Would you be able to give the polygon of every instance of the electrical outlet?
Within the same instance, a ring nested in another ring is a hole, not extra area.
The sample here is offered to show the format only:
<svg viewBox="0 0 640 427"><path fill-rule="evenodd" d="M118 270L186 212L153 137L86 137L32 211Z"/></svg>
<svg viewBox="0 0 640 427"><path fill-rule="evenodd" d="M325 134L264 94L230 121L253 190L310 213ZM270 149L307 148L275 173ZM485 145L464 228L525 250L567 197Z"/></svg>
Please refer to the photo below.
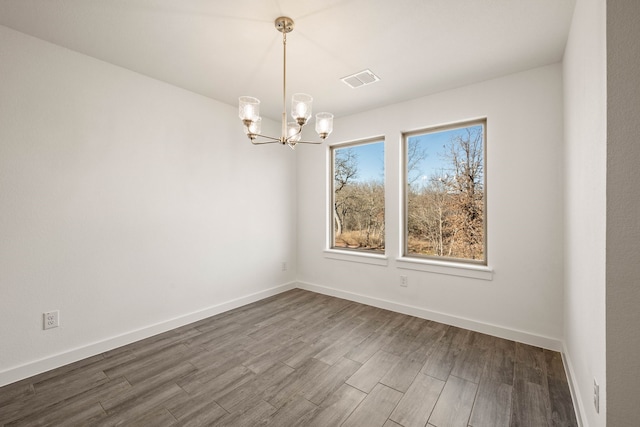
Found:
<svg viewBox="0 0 640 427"><path fill-rule="evenodd" d="M400 278L400 286L403 287L408 287L408 276L404 275L401 275Z"/></svg>
<svg viewBox="0 0 640 427"><path fill-rule="evenodd" d="M594 385L593 396L594 406L597 414L598 412L599 414L599 386L594 378Z"/></svg>
<svg viewBox="0 0 640 427"><path fill-rule="evenodd" d="M43 321L44 319L43 329L48 329L55 328L59 326L59 310L54 310L56 311L52 311L43 313Z"/></svg>
<svg viewBox="0 0 640 427"><path fill-rule="evenodd" d="M287 262L283 262L282 261L281 266L282 271L287 271Z"/></svg>

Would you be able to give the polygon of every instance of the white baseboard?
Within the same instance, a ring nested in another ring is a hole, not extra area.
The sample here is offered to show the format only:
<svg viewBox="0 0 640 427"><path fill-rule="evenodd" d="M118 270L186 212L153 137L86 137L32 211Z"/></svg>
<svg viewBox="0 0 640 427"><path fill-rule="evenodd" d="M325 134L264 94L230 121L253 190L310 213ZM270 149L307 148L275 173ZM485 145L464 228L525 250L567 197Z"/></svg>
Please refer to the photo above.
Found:
<svg viewBox="0 0 640 427"><path fill-rule="evenodd" d="M357 302L471 330L552 350L562 352L563 348L561 341L552 338L437 312L418 307L304 282L291 282L238 298L169 320L70 350L0 372L0 386L6 385L110 350L222 313L298 287L298 288ZM576 403L580 402L574 391L570 361L564 365L569 367L568 372L572 395Z"/></svg>
<svg viewBox="0 0 640 427"><path fill-rule="evenodd" d="M89 357L171 330L260 300L296 288L295 282L291 282L231 300L194 312L113 337L70 350L0 372L0 387Z"/></svg>
<svg viewBox="0 0 640 427"><path fill-rule="evenodd" d="M585 426L583 420L587 420L584 410L583 402L581 398L579 387L578 387L572 361L567 350L566 345L563 345L562 358L572 399L578 426L583 427Z"/></svg>
<svg viewBox="0 0 640 427"><path fill-rule="evenodd" d="M450 315L414 306L345 291L320 285L303 282L298 282L298 288L369 305L405 314L462 328L547 349L560 352L563 346L560 340L527 332L481 322L470 319Z"/></svg>

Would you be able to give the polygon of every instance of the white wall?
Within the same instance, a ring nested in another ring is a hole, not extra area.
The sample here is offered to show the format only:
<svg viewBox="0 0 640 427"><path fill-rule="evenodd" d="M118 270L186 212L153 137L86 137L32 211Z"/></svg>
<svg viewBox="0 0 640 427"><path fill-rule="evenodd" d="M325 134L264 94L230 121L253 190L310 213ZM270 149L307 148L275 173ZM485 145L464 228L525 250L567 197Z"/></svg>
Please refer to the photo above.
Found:
<svg viewBox="0 0 640 427"><path fill-rule="evenodd" d="M234 108L39 40L0 26L0 358L0 385L217 312L275 292L295 278L295 182L295 152L275 146L253 147L245 137ZM61 327L43 332L42 312L60 309ZM283 260L291 267L287 272L280 271Z"/></svg>
<svg viewBox="0 0 640 427"><path fill-rule="evenodd" d="M640 145L637 140L640 133L640 46L640 27L637 22L640 15L640 3L636 0L608 0L606 13L607 41L607 139L606 264L606 365L608 398L606 418L609 426L631 426L640 424L640 408L638 395L640 376L640 261L640 179L637 172L640 162Z"/></svg>
<svg viewBox="0 0 640 427"><path fill-rule="evenodd" d="M564 309L565 341L565 358L573 380L575 400L586 426L604 426L606 422L607 389L606 384L605 285L606 175L606 113L606 61L605 2L601 0L578 0L576 6L563 62L565 107L565 263L565 305ZM600 384L600 414L596 413L592 400L594 377Z"/></svg>
<svg viewBox="0 0 640 427"><path fill-rule="evenodd" d="M323 253L327 226L327 148L320 155L313 149L298 151L298 278L303 287L359 300L490 333L558 349L562 338L563 278L563 114L561 65L556 64L336 120L334 135L329 136L332 143L384 135L386 139L386 217L388 266L379 266L325 258ZM479 117L487 117L488 254L490 267L494 270L493 280L489 281L418 271L398 270L399 240L400 139L401 132ZM409 276L409 288L400 288L400 274Z"/></svg>

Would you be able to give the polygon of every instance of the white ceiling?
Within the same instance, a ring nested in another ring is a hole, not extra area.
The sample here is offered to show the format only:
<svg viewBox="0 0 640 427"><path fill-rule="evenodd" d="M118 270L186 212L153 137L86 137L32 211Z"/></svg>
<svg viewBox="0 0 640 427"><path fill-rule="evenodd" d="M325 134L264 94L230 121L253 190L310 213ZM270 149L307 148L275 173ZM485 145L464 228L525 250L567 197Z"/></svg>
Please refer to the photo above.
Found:
<svg viewBox="0 0 640 427"><path fill-rule="evenodd" d="M288 96L296 91L314 95L314 111L329 111L341 116L415 98L447 89L561 61L576 0L0 0L0 24L28 34L235 106L239 95L252 95L262 100L262 115L279 120L282 94L282 35L274 29L273 20L282 14L295 19L295 30L287 36ZM339 78L368 68L380 77L381 82L355 89L348 88Z"/></svg>

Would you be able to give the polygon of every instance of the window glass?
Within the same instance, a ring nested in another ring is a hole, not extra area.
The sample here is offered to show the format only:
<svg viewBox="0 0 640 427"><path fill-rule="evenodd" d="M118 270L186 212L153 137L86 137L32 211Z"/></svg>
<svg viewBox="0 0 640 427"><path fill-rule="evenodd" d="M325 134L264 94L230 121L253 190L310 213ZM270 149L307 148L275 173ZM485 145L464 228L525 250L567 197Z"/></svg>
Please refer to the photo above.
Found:
<svg viewBox="0 0 640 427"><path fill-rule="evenodd" d="M486 209L485 166L485 121L476 121L438 129L413 132L404 136L406 205L405 214L405 256L427 257L486 264Z"/></svg>
<svg viewBox="0 0 640 427"><path fill-rule="evenodd" d="M385 218L384 205L385 200L384 177L384 141L380 139L331 148L333 180L332 178L331 247L335 249L345 249L357 251L378 252L384 252L385 244Z"/></svg>

